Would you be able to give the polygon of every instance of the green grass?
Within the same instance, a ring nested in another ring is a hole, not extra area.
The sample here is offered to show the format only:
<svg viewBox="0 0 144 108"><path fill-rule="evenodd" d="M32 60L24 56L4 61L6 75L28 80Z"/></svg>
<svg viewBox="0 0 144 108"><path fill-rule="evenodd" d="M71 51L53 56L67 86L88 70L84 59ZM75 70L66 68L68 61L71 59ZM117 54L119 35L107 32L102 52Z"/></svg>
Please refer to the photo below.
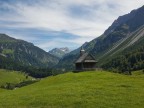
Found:
<svg viewBox="0 0 144 108"><path fill-rule="evenodd" d="M23 73L16 71L12 71L8 70L0 69L0 86L1 86L7 83L11 83L16 84L22 82L22 81L31 79L33 77L29 77L28 79L26 79L26 75Z"/></svg>
<svg viewBox="0 0 144 108"><path fill-rule="evenodd" d="M96 71L98 72L90 72L72 73L68 73L55 76L52 76L41 80L41 81L34 84L30 85L14 90L6 90L2 92L0 90L0 107L5 108L144 108L144 74L135 74L131 76L123 75L114 73L106 72L100 72Z"/></svg>
<svg viewBox="0 0 144 108"><path fill-rule="evenodd" d="M3 49L2 53L5 54L13 54L14 52L14 50L8 49Z"/></svg>

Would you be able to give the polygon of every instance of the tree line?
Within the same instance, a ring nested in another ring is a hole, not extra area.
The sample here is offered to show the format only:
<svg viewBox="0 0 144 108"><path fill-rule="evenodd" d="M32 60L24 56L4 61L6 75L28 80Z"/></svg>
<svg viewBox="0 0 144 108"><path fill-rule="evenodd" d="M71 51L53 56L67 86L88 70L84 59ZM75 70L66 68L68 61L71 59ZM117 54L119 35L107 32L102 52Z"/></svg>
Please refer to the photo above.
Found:
<svg viewBox="0 0 144 108"><path fill-rule="evenodd" d="M41 67L27 66L24 65L11 59L5 57L1 55L0 56L0 69L6 69L11 70L20 71L24 72L33 77L37 78L41 78L53 75L55 75L54 72L54 70L46 67L42 67L41 69Z"/></svg>
<svg viewBox="0 0 144 108"><path fill-rule="evenodd" d="M122 73L127 71L131 71L140 70L144 69L144 46L140 46L142 47L135 49L137 50L131 51L129 51L114 58L110 60L102 66L102 68L113 71Z"/></svg>

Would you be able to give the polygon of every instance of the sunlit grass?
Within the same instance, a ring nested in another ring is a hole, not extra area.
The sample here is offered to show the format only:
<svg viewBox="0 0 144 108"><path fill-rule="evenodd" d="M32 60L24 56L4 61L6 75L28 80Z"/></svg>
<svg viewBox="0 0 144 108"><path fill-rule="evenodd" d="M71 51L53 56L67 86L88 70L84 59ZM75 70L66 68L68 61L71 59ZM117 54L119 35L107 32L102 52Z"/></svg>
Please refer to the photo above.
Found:
<svg viewBox="0 0 144 108"><path fill-rule="evenodd" d="M28 79L26 79L26 74L25 74L21 72L16 71L12 71L8 70L0 69L0 86L5 84L8 83L12 83L16 84L21 82L25 80L31 79L33 77L28 77Z"/></svg>
<svg viewBox="0 0 144 108"><path fill-rule="evenodd" d="M144 76L143 74L139 75L131 75L133 76L124 75L113 73L102 71L104 72L96 72L92 71L94 72L68 73L49 77L41 80L41 81L34 84L30 85L14 90L3 91L0 95L0 106L6 108L12 108L10 107L19 108L29 108L33 107L42 108L61 108L66 107L75 108L130 108L143 108L144 106L144 102L143 104L144 98Z"/></svg>

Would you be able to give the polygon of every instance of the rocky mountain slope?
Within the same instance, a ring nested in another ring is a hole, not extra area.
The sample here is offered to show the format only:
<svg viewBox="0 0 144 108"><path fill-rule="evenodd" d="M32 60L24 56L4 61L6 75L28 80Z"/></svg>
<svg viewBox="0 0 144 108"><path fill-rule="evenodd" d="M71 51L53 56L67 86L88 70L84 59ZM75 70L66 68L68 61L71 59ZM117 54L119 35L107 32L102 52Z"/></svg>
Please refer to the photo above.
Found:
<svg viewBox="0 0 144 108"><path fill-rule="evenodd" d="M119 42L117 42L117 45L110 50L103 56L103 60L107 62L104 63L104 62L101 63L103 68L108 69L115 71L122 72L135 70L139 70L144 69L144 26L140 27L139 29L132 33L128 36ZM106 57L108 56L109 58Z"/></svg>
<svg viewBox="0 0 144 108"><path fill-rule="evenodd" d="M130 47L137 48L134 46L139 46L139 42L144 43L144 39L143 41L144 35L143 33L144 31L143 27L144 23L144 6L142 6L142 7L136 10L134 10L128 14L121 16L116 20L114 22L101 36L93 40L85 45L84 48L86 51L91 53L98 61L98 66L102 66L108 60L106 59L111 59L121 53L125 51L123 50L131 51L130 48ZM79 55L79 48L74 51L71 52L67 55L58 63L57 67L60 68L64 68L69 70L73 70L74 68L74 61L76 60ZM141 47L144 44L140 44Z"/></svg>
<svg viewBox="0 0 144 108"><path fill-rule="evenodd" d="M58 61L58 58L50 54L39 48L35 46L31 43L25 41L12 38L5 34L0 34L0 55L13 60L16 62L18 62L24 65L29 66L46 67L50 67L54 66Z"/></svg>

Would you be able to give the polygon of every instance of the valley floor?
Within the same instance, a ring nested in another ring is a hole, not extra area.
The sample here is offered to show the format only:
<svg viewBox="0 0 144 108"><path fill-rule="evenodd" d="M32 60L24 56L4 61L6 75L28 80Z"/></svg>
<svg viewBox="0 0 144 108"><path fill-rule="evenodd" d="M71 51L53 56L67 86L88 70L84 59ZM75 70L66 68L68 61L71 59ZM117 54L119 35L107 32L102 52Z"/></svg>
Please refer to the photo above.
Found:
<svg viewBox="0 0 144 108"><path fill-rule="evenodd" d="M104 72L96 72L92 71L94 72L69 73L53 76L43 79L40 81L36 83L20 88L13 90L6 90L0 89L0 107L3 108L57 108L144 108L144 74L133 74L132 76L124 75L113 73L102 71Z"/></svg>

